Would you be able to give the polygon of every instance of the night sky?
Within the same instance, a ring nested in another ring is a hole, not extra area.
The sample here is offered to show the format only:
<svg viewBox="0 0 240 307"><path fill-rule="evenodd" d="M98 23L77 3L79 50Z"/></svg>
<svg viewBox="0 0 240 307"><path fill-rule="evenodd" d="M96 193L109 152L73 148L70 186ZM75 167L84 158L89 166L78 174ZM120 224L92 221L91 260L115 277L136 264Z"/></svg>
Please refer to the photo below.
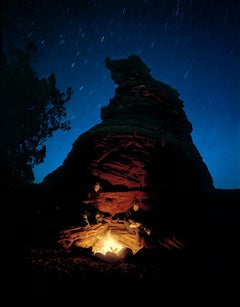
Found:
<svg viewBox="0 0 240 307"><path fill-rule="evenodd" d="M2 0L2 46L6 46L10 40L20 47L25 46L30 39L38 45L39 57L33 65L39 77L47 76L53 72L56 76L58 89L65 92L69 85L73 88L74 94L66 106L72 128L69 132L58 131L47 143L47 155L44 163L34 168L36 182L41 182L45 176L61 165L78 136L100 122L101 107L105 106L114 95L115 85L104 62L106 56L115 59L125 58L132 54L138 54L151 71L153 77L174 87L180 94L180 99L184 101L184 110L193 127L192 138L211 174L216 188L225 189L240 188L240 0L128 0L75 0L59 1L45 0L33 1Z"/></svg>

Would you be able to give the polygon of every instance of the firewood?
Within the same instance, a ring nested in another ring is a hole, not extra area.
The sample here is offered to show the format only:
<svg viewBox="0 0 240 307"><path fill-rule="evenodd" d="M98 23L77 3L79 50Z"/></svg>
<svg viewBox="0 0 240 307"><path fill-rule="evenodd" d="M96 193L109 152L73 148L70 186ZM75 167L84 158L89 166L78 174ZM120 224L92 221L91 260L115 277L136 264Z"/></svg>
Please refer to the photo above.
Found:
<svg viewBox="0 0 240 307"><path fill-rule="evenodd" d="M97 244L99 244L99 240L101 240L104 235L110 232L114 239L125 248L130 248L134 254L141 248L137 234L126 229L125 225L120 222L110 221L104 224L99 224L81 227L73 227L61 231L58 243L62 246L67 249L71 248L73 246L77 247L86 248L92 247Z"/></svg>

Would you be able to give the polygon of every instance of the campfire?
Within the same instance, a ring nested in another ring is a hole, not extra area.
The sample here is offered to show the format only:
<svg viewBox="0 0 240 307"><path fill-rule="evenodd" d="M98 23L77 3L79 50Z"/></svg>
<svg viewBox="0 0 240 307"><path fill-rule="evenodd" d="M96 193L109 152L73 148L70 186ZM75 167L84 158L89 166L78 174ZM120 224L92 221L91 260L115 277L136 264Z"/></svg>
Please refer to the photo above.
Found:
<svg viewBox="0 0 240 307"><path fill-rule="evenodd" d="M105 255L109 252L119 255L120 253L123 249L124 248L123 245L118 242L111 233L110 229L109 231L106 232L106 234L98 238L98 239L92 248L93 253L100 253Z"/></svg>
<svg viewBox="0 0 240 307"><path fill-rule="evenodd" d="M143 248L150 248L159 246L169 249L182 249L185 245L174 236L164 236L159 234L159 239L155 235L153 241L152 231L148 227L149 216L141 203L142 208L140 208L140 203L136 196L132 197L132 202L126 200L130 195L121 195L124 201L118 201L125 210L117 211L119 206L114 207L112 203L103 206L106 203L100 202L102 206L97 206L97 210L90 211L94 199L96 203L96 197L83 202L90 209L83 212L82 216L84 226L72 227L61 231L58 242L65 249L77 248L90 250L91 254L103 260L115 262L124 259L129 256L134 255ZM116 195L108 194L101 198L106 200L108 196L116 200ZM96 185L93 189L99 191L99 185ZM106 209L100 211L99 207ZM130 208L127 204L131 203ZM121 194L118 192L117 197Z"/></svg>
<svg viewBox="0 0 240 307"><path fill-rule="evenodd" d="M67 249L74 247L80 248L91 249L93 255L106 255L110 253L122 258L126 249L131 250L132 254L136 254L144 245L143 240L140 240L136 233L131 231L127 230L123 222L119 221L106 220L105 224L95 224L89 225L82 227L72 227L68 229L61 231L60 236L58 243Z"/></svg>

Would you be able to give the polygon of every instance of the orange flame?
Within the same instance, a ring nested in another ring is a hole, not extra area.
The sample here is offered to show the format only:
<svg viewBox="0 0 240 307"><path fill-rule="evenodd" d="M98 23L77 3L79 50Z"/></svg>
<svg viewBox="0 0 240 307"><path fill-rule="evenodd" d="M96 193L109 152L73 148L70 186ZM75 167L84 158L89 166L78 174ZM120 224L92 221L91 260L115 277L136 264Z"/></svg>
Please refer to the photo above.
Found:
<svg viewBox="0 0 240 307"><path fill-rule="evenodd" d="M117 256L124 247L111 235L110 231L108 231L105 235L99 238L95 243L92 250L94 254L95 253L100 253L106 255L107 252L110 252L116 254Z"/></svg>

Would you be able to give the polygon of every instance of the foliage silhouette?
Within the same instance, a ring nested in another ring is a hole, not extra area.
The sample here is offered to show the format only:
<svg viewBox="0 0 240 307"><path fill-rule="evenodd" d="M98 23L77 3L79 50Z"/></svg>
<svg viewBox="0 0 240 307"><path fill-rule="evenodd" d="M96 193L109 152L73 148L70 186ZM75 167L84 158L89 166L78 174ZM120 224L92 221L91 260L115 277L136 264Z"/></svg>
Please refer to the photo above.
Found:
<svg viewBox="0 0 240 307"><path fill-rule="evenodd" d="M43 162L46 156L46 147L45 143L48 138L52 137L54 132L60 129L66 131L71 129L70 125L70 121L65 119L67 115L65 104L71 99L73 92L71 87L68 87L65 93L60 92L56 86L56 79L53 73L46 78L38 78L37 74L32 67L32 63L37 57L37 49L35 44L32 40L26 47L21 49L10 42L6 53L1 55L1 82L0 86L1 94L1 118L0 122L1 140L1 182L15 185L30 184L34 182L34 178L33 167Z"/></svg>

